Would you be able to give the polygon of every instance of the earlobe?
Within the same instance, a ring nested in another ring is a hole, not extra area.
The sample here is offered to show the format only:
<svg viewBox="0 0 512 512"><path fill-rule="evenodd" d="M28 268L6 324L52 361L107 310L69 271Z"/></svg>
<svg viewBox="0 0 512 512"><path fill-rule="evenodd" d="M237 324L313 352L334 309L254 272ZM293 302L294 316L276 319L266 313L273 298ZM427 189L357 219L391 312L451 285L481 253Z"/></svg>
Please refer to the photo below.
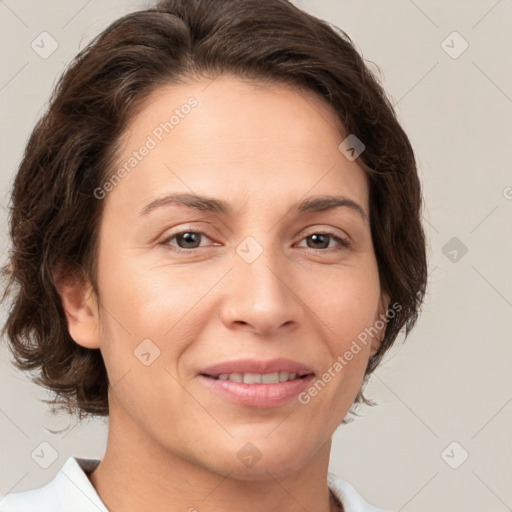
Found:
<svg viewBox="0 0 512 512"><path fill-rule="evenodd" d="M72 339L78 344L87 348L99 348L100 345L98 324L97 303L95 299L95 295L89 282L74 275L69 274L65 275L54 273L54 280L57 291L61 299L61 303L67 320L68 331Z"/></svg>

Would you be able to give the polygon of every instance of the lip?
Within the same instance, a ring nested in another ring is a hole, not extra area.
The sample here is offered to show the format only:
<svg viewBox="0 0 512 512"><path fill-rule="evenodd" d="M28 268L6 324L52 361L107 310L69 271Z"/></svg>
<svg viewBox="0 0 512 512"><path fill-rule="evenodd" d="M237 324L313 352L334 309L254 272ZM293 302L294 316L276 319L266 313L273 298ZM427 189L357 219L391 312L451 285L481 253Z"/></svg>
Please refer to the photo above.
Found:
<svg viewBox="0 0 512 512"><path fill-rule="evenodd" d="M218 376L222 374L243 373L251 373L266 374L278 372L285 372L294 373L301 375L314 374L313 369L309 366L299 362L284 358L277 358L269 360L259 360L249 358L222 362L205 368L199 371L197 375ZM266 384L266 386L271 386L271 384Z"/></svg>
<svg viewBox="0 0 512 512"><path fill-rule="evenodd" d="M314 378L313 373L302 378L283 382L268 384L252 384L240 383L227 380L219 380L203 375L198 376L199 380L211 390L220 396L227 399L236 404L256 408L268 408L281 406L289 402L308 387Z"/></svg>

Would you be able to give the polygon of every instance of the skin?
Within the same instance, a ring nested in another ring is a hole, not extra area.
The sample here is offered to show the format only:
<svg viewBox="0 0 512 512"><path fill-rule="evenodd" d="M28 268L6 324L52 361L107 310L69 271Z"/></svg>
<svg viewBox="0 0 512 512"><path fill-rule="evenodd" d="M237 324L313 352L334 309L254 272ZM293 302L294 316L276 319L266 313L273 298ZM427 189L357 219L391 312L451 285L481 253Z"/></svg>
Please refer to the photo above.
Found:
<svg viewBox="0 0 512 512"><path fill-rule="evenodd" d="M369 222L349 207L299 215L289 214L293 204L309 196L343 195L358 203L369 218L367 177L356 161L349 161L337 148L346 135L329 105L313 93L279 85L249 83L225 74L213 80L202 79L189 85L169 86L156 91L128 127L118 159L120 167L172 111L194 96L199 104L103 199L105 208L99 233L98 278L101 299L94 296L88 283L64 282L58 284L72 338L81 346L101 349L109 377L109 429L106 454L89 478L107 507L113 511L144 510L175 512L188 510L238 512L242 503L250 503L250 511L332 511L327 484L331 437L347 413L360 388L369 356L377 351L382 333L361 346L361 351L305 406L295 399L280 407L257 409L234 404L207 389L195 375L210 364L246 357L261 359L285 357L311 365L319 378L367 327L372 326L390 303L380 287ZM235 213L229 216L170 204L141 217L139 211L158 196L187 191L229 201ZM151 339L161 354L147 367L133 353L143 339ZM250 235L264 250L253 263L247 263L235 250ZM262 457L252 467L245 466L236 454L248 441L257 447ZM177 236L165 245L158 243L177 232L203 230L207 236L197 235L195 249ZM351 240L351 248L340 246L332 237L313 244L311 234L326 232ZM173 252L181 246L187 253Z"/></svg>

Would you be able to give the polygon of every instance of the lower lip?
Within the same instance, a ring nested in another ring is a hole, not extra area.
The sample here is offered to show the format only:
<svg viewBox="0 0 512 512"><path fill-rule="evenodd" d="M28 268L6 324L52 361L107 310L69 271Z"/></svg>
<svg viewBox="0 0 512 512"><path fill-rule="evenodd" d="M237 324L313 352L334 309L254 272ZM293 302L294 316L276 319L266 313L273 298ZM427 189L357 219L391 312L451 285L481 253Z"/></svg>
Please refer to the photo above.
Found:
<svg viewBox="0 0 512 512"><path fill-rule="evenodd" d="M275 407L283 405L290 401L308 387L315 375L309 375L303 378L283 382L267 384L249 384L211 378L203 375L199 375L199 379L213 391L237 404L258 408L264 408Z"/></svg>

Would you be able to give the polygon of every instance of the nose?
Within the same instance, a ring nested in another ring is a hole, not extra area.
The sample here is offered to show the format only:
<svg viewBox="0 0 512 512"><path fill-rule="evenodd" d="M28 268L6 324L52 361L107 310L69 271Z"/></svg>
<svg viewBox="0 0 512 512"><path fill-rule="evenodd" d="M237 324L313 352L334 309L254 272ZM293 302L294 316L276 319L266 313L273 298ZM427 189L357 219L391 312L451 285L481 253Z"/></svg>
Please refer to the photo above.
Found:
<svg viewBox="0 0 512 512"><path fill-rule="evenodd" d="M303 314L299 292L294 285L292 271L289 264L277 250L264 249L255 261L248 260L236 253L233 258L233 267L223 285L223 293L221 311L221 319L229 329L237 328L263 336L271 336L283 329L289 330L295 328Z"/></svg>

